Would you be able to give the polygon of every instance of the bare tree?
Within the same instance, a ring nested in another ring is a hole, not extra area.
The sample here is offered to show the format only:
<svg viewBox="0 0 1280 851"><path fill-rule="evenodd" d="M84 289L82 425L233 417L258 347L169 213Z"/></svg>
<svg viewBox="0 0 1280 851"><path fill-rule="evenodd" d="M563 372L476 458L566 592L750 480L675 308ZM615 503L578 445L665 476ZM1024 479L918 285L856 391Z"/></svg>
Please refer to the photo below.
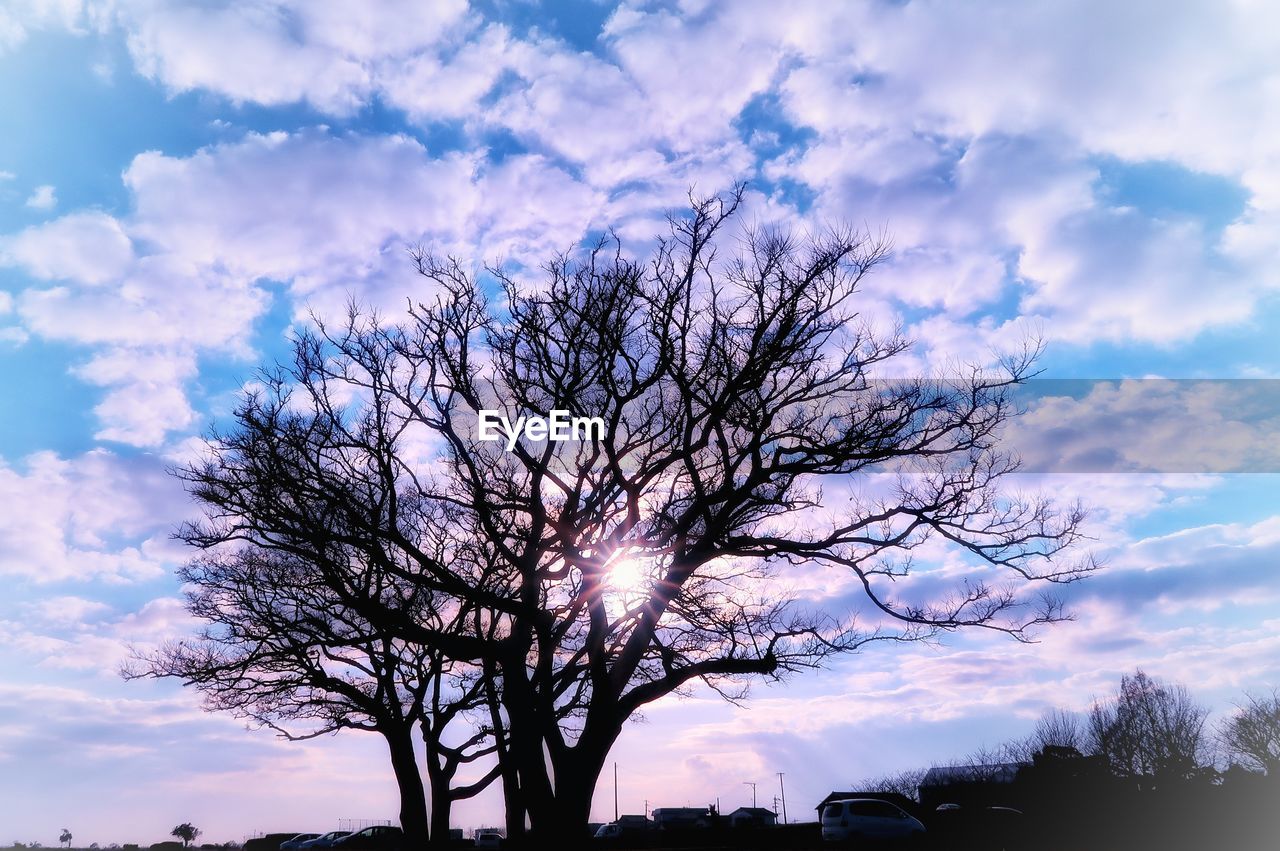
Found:
<svg viewBox="0 0 1280 851"><path fill-rule="evenodd" d="M1233 759L1252 769L1265 771L1267 775L1273 777L1280 773L1280 690L1274 690L1268 695L1247 695L1245 704L1237 707L1235 713L1223 721L1218 733L1218 740L1224 751Z"/></svg>
<svg viewBox="0 0 1280 851"><path fill-rule="evenodd" d="M1064 709L1056 708L1047 712L1038 720L1031 739L1037 751L1042 750L1046 747L1070 748L1082 752L1086 745L1086 734L1080 715Z"/></svg>
<svg viewBox="0 0 1280 851"><path fill-rule="evenodd" d="M1112 773L1125 777L1165 779L1184 779L1192 776L1205 765L1207 743L1203 727L1209 710L1196 703L1183 685L1166 685L1139 670L1132 675L1123 675L1117 696L1095 703L1089 714L1089 745L1091 750L1105 759Z"/></svg>
<svg viewBox="0 0 1280 851"><path fill-rule="evenodd" d="M911 769L878 776L855 783L852 788L857 791L874 792L884 792L900 794L913 800L919 800L919 787L927 771L926 769Z"/></svg>
<svg viewBox="0 0 1280 851"><path fill-rule="evenodd" d="M173 828L171 835L182 840L184 847L190 845L197 838L201 835L202 831L190 823L182 823Z"/></svg>
<svg viewBox="0 0 1280 851"><path fill-rule="evenodd" d="M374 731L385 739L399 789L401 826L413 844L447 836L452 802L478 794L499 775L496 760L476 781L454 786L458 770L496 752L493 727L466 725L466 732L449 740L450 725L464 716L487 708L485 687L478 668L469 671L430 646L402 641L351 612L315 577L321 572L281 551L244 547L193 560L178 573L187 590L187 610L208 625L197 639L172 642L150 654L137 654L123 672L128 677L175 677L202 692L208 709L231 712L273 729L290 740L309 739L347 729ZM415 610L417 621L451 631L468 628L466 611L454 613L450 623L429 596L367 565L346 564L347 572L368 582L371 596L393 595ZM414 743L416 730L424 742L431 801L430 816Z"/></svg>
<svg viewBox="0 0 1280 851"><path fill-rule="evenodd" d="M742 253L722 259L716 246L741 200L741 187L725 196L696 199L644 263L609 245L547 263L543 286L527 287L499 267L484 271L503 296L491 305L479 275L456 261L417 251L414 262L438 296L413 308L405 328L353 310L344 327L301 335L292 364L242 405L232 432L211 436L208 460L181 471L209 515L183 538L206 549L243 541L300 558L341 605L382 630L484 671L492 711L508 734L500 756L507 803L546 837L580 835L600 771L626 720L654 701L700 683L741 700L752 677L778 678L877 641L911 641L970 626L1029 640L1029 630L1065 616L1054 598L1023 593L1017 581L1073 582L1095 566L1062 555L1079 538L1083 511L1005 487L1018 462L997 449L999 428L1016 413L1007 392L1029 375L1036 349L956 379L877 380L877 373L911 345L901 334L876 335L853 310L858 284L885 255L885 243L841 229L802 239L778 232L747 232ZM564 410L603 421L603 434L577 442L544 441L545 431L506 441L485 440L478 426L485 411L499 411L511 422ZM911 553L930 539L951 545L970 560L973 572L948 593L915 583ZM832 611L788 586L792 575L823 568L851 576L863 602L854 612ZM462 630L417 618L405 595L430 594L442 610L471 612L473 628ZM401 595L373 593L351 566L367 562L405 585Z"/></svg>
<svg viewBox="0 0 1280 851"><path fill-rule="evenodd" d="M1030 736L1006 744L1002 746L1008 760L1018 762L1030 762L1047 748L1067 748L1082 754L1088 747L1088 735L1080 714L1056 707L1044 713L1038 721Z"/></svg>

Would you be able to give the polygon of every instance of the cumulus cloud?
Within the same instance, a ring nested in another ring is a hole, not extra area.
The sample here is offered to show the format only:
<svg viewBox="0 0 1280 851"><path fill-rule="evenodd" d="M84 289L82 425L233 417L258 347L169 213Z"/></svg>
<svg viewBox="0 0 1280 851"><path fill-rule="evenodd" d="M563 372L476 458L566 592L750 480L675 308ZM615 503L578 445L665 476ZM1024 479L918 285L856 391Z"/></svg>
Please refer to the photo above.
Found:
<svg viewBox="0 0 1280 851"><path fill-rule="evenodd" d="M304 101L330 113L347 114L363 104L374 90L381 62L405 58L438 44L467 19L465 2L421 4L403 0L366 7L330 0L319 2L284 0L256 4L206 5L173 4L148 0L122 0L114 4L114 20L127 31L129 50L139 71L173 91L212 90L234 101L273 105Z"/></svg>
<svg viewBox="0 0 1280 851"><path fill-rule="evenodd" d="M133 197L133 211L119 218L95 211L76 212L7 237L0 245L0 259L54 285L23 290L16 302L26 328L43 337L94 346L98 351L75 374L109 391L96 410L104 426L98 437L151 447L193 422L194 413L184 392L201 351L249 358L252 323L267 307L269 281L286 283L296 314L337 315L352 296L371 307L401 311L406 295L422 296L422 281L412 274L406 248L420 243L442 253L536 265L548 255L571 245L601 216L606 199L540 155L520 155L492 164L476 154L430 155L421 143L404 136L336 136L321 128L293 134L254 134L179 158L152 152L136 156L123 178Z"/></svg>
<svg viewBox="0 0 1280 851"><path fill-rule="evenodd" d="M575 241L596 216L604 199L538 155L514 156L494 165L476 154L430 155L421 143L404 136L334 136L320 129L294 134L250 135L237 142L210 147L184 159L148 153L137 157L124 177L137 202L131 231L198 269L217 269L239 281L274 280L289 283L298 312L309 306L331 316L351 294L376 307L402 306L404 295L420 290L420 282L412 275L405 248L416 244L473 258L496 258L532 262Z"/></svg>
<svg viewBox="0 0 1280 851"><path fill-rule="evenodd" d="M1275 53L1248 13L1187 6L1161 16L1154 37L1144 12L1095 8L1089 17L1067 3L1009 14L985 3L963 13L930 3L845 9L800 2L782 22L749 4L707 8L697 15L623 4L605 22L595 52L581 52L535 30L521 35L455 2L430 8L395 3L355 17L343 3L270 2L248 6L176 6L151 0L125 0L81 16L71 5L52 18L123 29L138 68L175 91L204 90L268 106L301 100L342 116L379 97L420 123L457 122L476 138L495 130L512 134L531 152L491 160L482 149L438 155L407 136L342 136L323 131L252 135L178 158L155 151L138 156L124 175L135 209L125 217L82 211L5 239L0 256L56 286L21 296L21 315L35 334L105 346L154 346L176 336L181 314L206 317L178 361L203 348L245 354L248 328L266 307L260 280L288 282L295 309L338 310L352 291L381 307L412 290L401 252L406 240L521 260L569 245L588 228L608 223L639 239L694 184L707 191L757 171L774 184L802 184L814 193L808 223L824 217L882 222L893 235L897 255L867 286L873 312L912 311L930 362L963 357L1033 325L1051 340L1167 343L1249 318L1270 283L1276 257L1263 238L1276 189L1272 135L1238 117L1264 114L1266 60ZM1254 193L1240 219L1221 233L1193 216L1171 219L1112 202L1099 185L1098 156L1129 162L1157 159L1235 179ZM103 434L149 442L191 421L171 382L154 429L111 423ZM773 122L746 134L751 109ZM127 413L132 404L123 396L100 409ZM1094 60L1082 73L1077 58L1085 41ZM1234 81L1228 104L1218 104L1226 80Z"/></svg>
<svg viewBox="0 0 1280 851"><path fill-rule="evenodd" d="M55 189L52 185L46 185L37 186L25 202L25 206L34 209L44 211L52 210L57 204Z"/></svg>
<svg viewBox="0 0 1280 851"><path fill-rule="evenodd" d="M1261 194L1279 160L1267 119L1254 120L1267 109L1273 37L1256 32L1258 10L1241 6L1225 11L1208 4L1183 5L1173 14L1140 6L1082 9L1074 3L1011 10L993 3L958 9L931 2L864 9L858 26L792 43L800 60L779 86L782 107L794 123L815 130L818 138L772 162L769 174L796 177L819 191L818 204L829 214L888 218L900 249L933 251L954 261L941 278L957 282L994 248L1018 261L1012 280L1023 292L1022 313L1046 315L1048 336L1079 343L1098 339L1170 342L1247 317L1275 280L1274 254L1257 239L1266 204ZM1245 217L1228 230L1229 242L1189 221L1164 221L1134 209L1112 207L1098 194L1090 161L1101 155L1127 162L1166 161L1235 179L1255 194ZM824 15L811 7L797 17ZM991 285L980 302L994 302Z"/></svg>
<svg viewBox="0 0 1280 851"><path fill-rule="evenodd" d="M167 597L150 600L135 611L111 618L112 607L104 602L73 596L60 596L44 599L25 608L35 616L34 620L0 621L0 631L9 647L21 651L31 663L43 668L97 673L105 677L115 677L121 666L137 653L151 652L163 642L189 637L197 626L185 610L182 599Z"/></svg>
<svg viewBox="0 0 1280 851"><path fill-rule="evenodd" d="M170 431L185 429L195 419L195 413L188 402L184 390L184 382L196 374L195 358L191 354L160 350L113 349L100 353L72 372L91 383L108 388L107 395L93 408L103 427L94 437L141 446L159 445Z"/></svg>
<svg viewBox="0 0 1280 851"><path fill-rule="evenodd" d="M58 28L76 31L83 12L81 0L12 0L0 8L0 50L13 48L24 42L30 33L48 28Z"/></svg>
<svg viewBox="0 0 1280 851"><path fill-rule="evenodd" d="M102 284L120 277L130 266L134 257L132 245L120 222L111 216L97 211L79 211L24 230L0 240L0 262L24 267L29 274L39 279L72 281L91 286Z"/></svg>
<svg viewBox="0 0 1280 851"><path fill-rule="evenodd" d="M0 538L7 542L0 556L0 575L43 583L96 579L125 582L162 576L171 565L167 537L174 525L186 515L187 503L179 484L164 473L161 463L143 456L126 458L101 450L66 458L51 452L39 452L24 459L20 464L0 463L0 499L8 508L0 519Z"/></svg>
<svg viewBox="0 0 1280 851"><path fill-rule="evenodd" d="M1012 421L1006 435L1006 446L1021 456L1026 470L1044 472L1262 473L1280 471L1280 382L1265 379L1171 380L1154 378L1117 381L1034 380L1022 388L1017 396L1029 410Z"/></svg>

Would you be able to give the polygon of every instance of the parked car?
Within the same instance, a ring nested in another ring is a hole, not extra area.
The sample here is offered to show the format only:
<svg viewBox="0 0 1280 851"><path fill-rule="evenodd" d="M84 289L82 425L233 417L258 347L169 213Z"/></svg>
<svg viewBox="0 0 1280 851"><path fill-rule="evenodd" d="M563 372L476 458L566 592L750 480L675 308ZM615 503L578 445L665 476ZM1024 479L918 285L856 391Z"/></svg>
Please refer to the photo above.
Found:
<svg viewBox="0 0 1280 851"><path fill-rule="evenodd" d="M352 831L341 830L337 830L326 833L306 842L302 843L299 847L301 851L307 851L310 849L326 849L330 848L340 839L350 835Z"/></svg>
<svg viewBox="0 0 1280 851"><path fill-rule="evenodd" d="M494 832L483 832L474 836L474 844L476 848L486 848L497 849L501 847L503 838L501 834Z"/></svg>
<svg viewBox="0 0 1280 851"><path fill-rule="evenodd" d="M405 840L403 832L399 827L387 826L372 826L353 833L336 841L331 847L336 851L405 851Z"/></svg>
<svg viewBox="0 0 1280 851"><path fill-rule="evenodd" d="M929 822L930 835L944 843L945 847L961 847L975 851L1001 851L1023 847L1026 829L1022 812L1015 808L1004 806L964 807L954 804L944 804L937 807Z"/></svg>
<svg viewBox="0 0 1280 851"><path fill-rule="evenodd" d="M887 801L869 798L855 798L833 801L827 804L821 815L821 833L823 840L834 842L865 840L884 842L889 841L911 841L923 836L926 830L923 824L897 806Z"/></svg>
<svg viewBox="0 0 1280 851"><path fill-rule="evenodd" d="M611 822L602 825L598 828L595 834L595 838L600 839L616 839L623 836L623 830L621 826L615 823Z"/></svg>
<svg viewBox="0 0 1280 851"><path fill-rule="evenodd" d="M260 837L251 838L244 843L243 851L279 851L280 845L298 835L297 831L286 833L270 833Z"/></svg>
<svg viewBox="0 0 1280 851"><path fill-rule="evenodd" d="M319 838L321 834L315 833L301 833L279 844L279 851L298 851L309 841Z"/></svg>
<svg viewBox="0 0 1280 851"><path fill-rule="evenodd" d="M654 824L645 815L635 814L623 814L615 821L601 826L595 833L595 838L606 839L617 839L643 835L654 828Z"/></svg>

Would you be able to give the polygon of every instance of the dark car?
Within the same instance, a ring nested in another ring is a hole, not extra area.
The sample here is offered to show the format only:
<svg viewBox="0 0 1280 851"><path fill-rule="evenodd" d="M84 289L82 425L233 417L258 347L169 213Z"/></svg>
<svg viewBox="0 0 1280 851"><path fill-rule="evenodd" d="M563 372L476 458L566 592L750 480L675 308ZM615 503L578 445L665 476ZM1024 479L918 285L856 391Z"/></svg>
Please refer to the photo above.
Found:
<svg viewBox="0 0 1280 851"><path fill-rule="evenodd" d="M286 833L271 833L263 836L250 839L244 844L243 851L279 851L281 844L298 836L299 832L290 832Z"/></svg>
<svg viewBox="0 0 1280 851"><path fill-rule="evenodd" d="M1025 828L1023 813L1018 809L1004 806L964 807L953 804L943 804L938 807L929 823L930 832L934 834L941 847L953 847L976 851L1014 851L1025 847Z"/></svg>
<svg viewBox="0 0 1280 851"><path fill-rule="evenodd" d="M400 828L391 826L373 826L358 831L338 840L331 846L334 851L404 851L406 846L403 832Z"/></svg>
<svg viewBox="0 0 1280 851"><path fill-rule="evenodd" d="M301 844L299 847L303 851L308 851L308 849L328 849L341 839L351 835L351 831L343 830L331 831Z"/></svg>
<svg viewBox="0 0 1280 851"><path fill-rule="evenodd" d="M296 835L290 839L279 844L279 851L299 851L306 843L319 838L321 834L315 833L302 833Z"/></svg>

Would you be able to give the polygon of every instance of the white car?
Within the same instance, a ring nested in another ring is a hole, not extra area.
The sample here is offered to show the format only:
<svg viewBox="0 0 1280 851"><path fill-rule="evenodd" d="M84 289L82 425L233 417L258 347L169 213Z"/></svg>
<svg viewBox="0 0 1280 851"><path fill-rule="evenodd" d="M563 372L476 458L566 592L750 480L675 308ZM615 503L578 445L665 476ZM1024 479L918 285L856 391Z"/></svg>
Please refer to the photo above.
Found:
<svg viewBox="0 0 1280 851"><path fill-rule="evenodd" d="M824 841L843 842L855 840L885 841L890 840L910 840L923 835L926 829L922 823L890 802L871 798L854 798L829 802L823 809L821 816L821 833Z"/></svg>

